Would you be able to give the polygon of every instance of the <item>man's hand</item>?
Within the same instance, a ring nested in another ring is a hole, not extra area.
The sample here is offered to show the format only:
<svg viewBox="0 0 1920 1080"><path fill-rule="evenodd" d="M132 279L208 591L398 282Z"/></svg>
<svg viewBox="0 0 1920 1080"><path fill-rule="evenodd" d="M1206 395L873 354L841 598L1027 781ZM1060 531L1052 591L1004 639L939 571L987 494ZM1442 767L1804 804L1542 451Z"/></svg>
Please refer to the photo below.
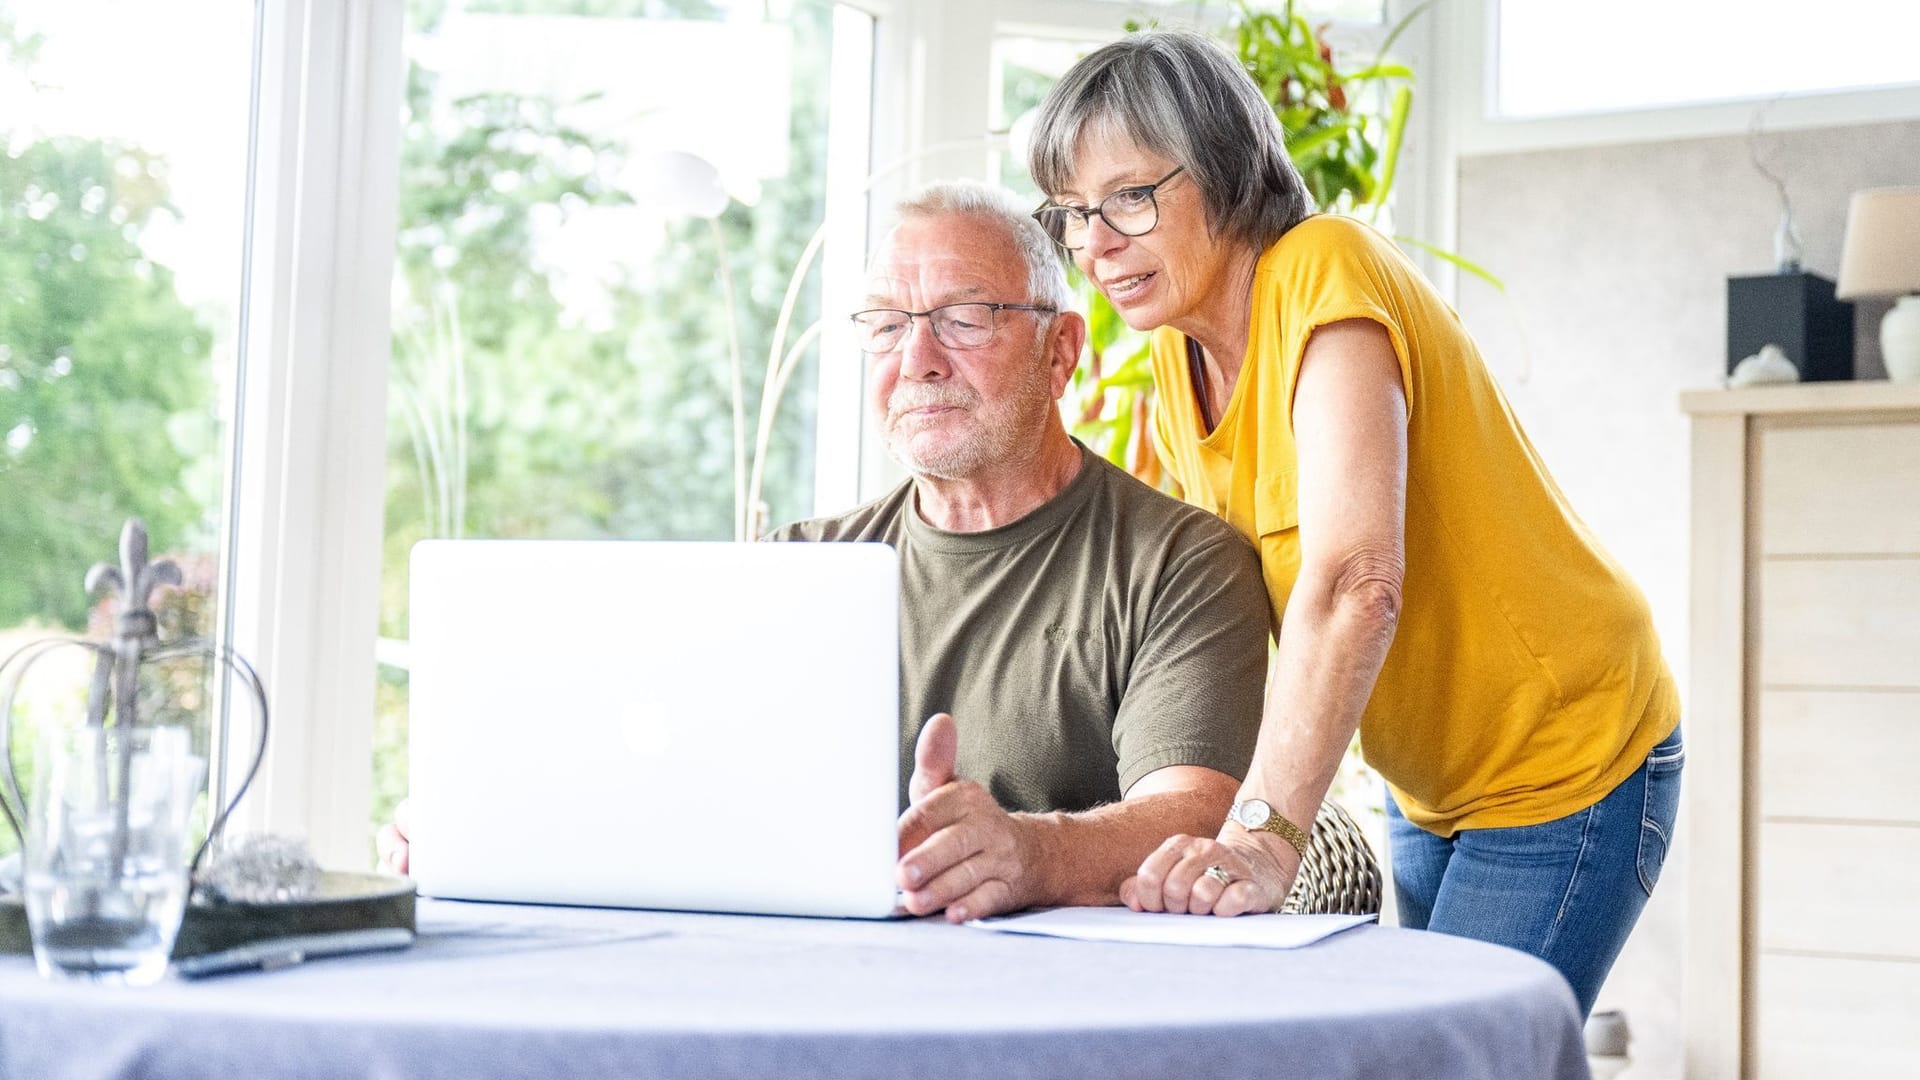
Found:
<svg viewBox="0 0 1920 1080"><path fill-rule="evenodd" d="M910 806L919 804L936 789L956 780L955 772L958 748L958 726L950 714L938 713L931 717L916 741L914 769L909 779L908 792Z"/></svg>
<svg viewBox="0 0 1920 1080"><path fill-rule="evenodd" d="M917 916L945 910L947 920L954 923L1030 906L1035 885L1030 879L1030 839L1024 822L1003 810L981 784L955 779L958 739L957 724L948 713L931 717L916 742L914 770L909 782L910 807L899 819L900 860L897 867L897 882L907 893L905 909Z"/></svg>
<svg viewBox="0 0 1920 1080"><path fill-rule="evenodd" d="M380 868L392 873L404 875L410 871L410 803L404 798L395 808L393 821L380 827L376 835L376 844Z"/></svg>
<svg viewBox="0 0 1920 1080"><path fill-rule="evenodd" d="M1132 910L1226 916L1277 911L1286 900L1299 869L1296 851L1280 837L1250 832L1228 822L1215 840L1180 834L1166 840L1121 887L1121 898ZM1225 885L1207 871L1218 865L1230 878Z"/></svg>

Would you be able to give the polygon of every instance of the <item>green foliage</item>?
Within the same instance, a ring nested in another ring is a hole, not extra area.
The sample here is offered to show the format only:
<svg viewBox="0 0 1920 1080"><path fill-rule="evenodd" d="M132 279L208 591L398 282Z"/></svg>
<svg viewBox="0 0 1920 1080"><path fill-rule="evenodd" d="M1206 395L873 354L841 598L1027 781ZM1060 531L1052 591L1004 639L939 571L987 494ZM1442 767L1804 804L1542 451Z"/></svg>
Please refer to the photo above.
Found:
<svg viewBox="0 0 1920 1080"><path fill-rule="evenodd" d="M530 271L534 261L531 208L617 204L628 200L604 181L614 149L556 121L556 103L503 94L477 94L454 103L444 118L433 116L435 76L416 65L408 71L408 111L402 153L397 258L410 298L428 297L448 286L460 295L493 302L486 305L468 304L467 337L472 347L496 351L511 338L514 327L529 322L550 323L560 311L546 276Z"/></svg>
<svg viewBox="0 0 1920 1080"><path fill-rule="evenodd" d="M1291 0L1278 12L1258 10L1241 0L1239 14L1228 31L1236 56L1266 98L1283 128L1288 152L1320 209L1350 210L1383 205L1390 193L1411 101L1412 70L1403 65L1378 60L1344 72L1337 67L1331 46L1294 9ZM1388 47L1425 5L1412 10L1388 35ZM1387 93L1384 109L1366 104L1377 90Z"/></svg>
<svg viewBox="0 0 1920 1080"><path fill-rule="evenodd" d="M418 538L447 535L720 539L732 535L732 420L725 307L719 281L722 257L735 282L748 403L759 401L763 358L788 278L823 210L831 4L798 0L788 23L794 39L787 176L769 182L755 205L732 202L718 220L669 223L648 265L620 268L591 320L569 312L560 271L542 262L542 230L635 204L616 181L630 148L570 123L572 103L504 93L449 100L434 73L415 64L408 74L396 271L402 286L395 312L381 634L406 637L406 554ZM814 381L810 364L793 377L771 445L765 491L776 523L810 513ZM406 675L383 667L377 689L373 822L384 822L406 787ZM722 9L703 0L479 0L469 12L606 17L711 17ZM439 0L413 0L412 24L431 29L444 13ZM795 316L795 332L818 318L817 289L807 291Z"/></svg>
<svg viewBox="0 0 1920 1080"><path fill-rule="evenodd" d="M41 42L40 36L24 34L18 30L17 21L4 5L0 5L0 62L19 66L23 68L29 67L37 57Z"/></svg>
<svg viewBox="0 0 1920 1080"><path fill-rule="evenodd" d="M1074 435L1103 457L1147 482L1161 487L1164 481L1152 443L1150 424L1154 399L1148 338L1128 328L1112 305L1076 270L1069 273L1088 319L1088 340L1085 355L1074 373L1064 400L1067 421Z"/></svg>
<svg viewBox="0 0 1920 1080"><path fill-rule="evenodd" d="M439 102L433 74L415 66L409 77L399 259L406 290L395 320L395 431L389 505L389 567L396 567L414 538L440 534L703 537L731 534L731 406L726 384L726 314L717 282L721 249L706 222L669 224L662 251L644 273L607 283L603 318L590 326L570 319L556 294L556 272L541 267L533 225L633 202L612 183L627 149L565 123L568 104L502 94ZM787 275L819 214L828 7L796 6L792 172L753 207L733 202L718 221L731 271L740 287L740 335L748 353L749 401L759 398L757 353L768 338ZM795 379L775 440L768 486L776 519L804 513L809 477L808 378ZM578 5L539 4L542 13ZM798 325L815 316L809 301Z"/></svg>
<svg viewBox="0 0 1920 1080"><path fill-rule="evenodd" d="M1344 70L1337 65L1331 45L1295 11L1291 0L1278 12L1256 10L1245 0L1240 0L1240 14L1228 30L1237 57L1262 91L1282 125L1289 155L1321 210L1363 215L1371 222L1387 204L1392 191L1412 105L1414 74L1408 66L1384 60L1397 40L1428 5L1414 6L1387 34L1374 59ZM1504 291L1501 279L1464 257L1413 237L1395 234L1397 243L1419 249Z"/></svg>
<svg viewBox="0 0 1920 1080"><path fill-rule="evenodd" d="M139 245L139 235L155 214L166 212L164 162L139 150L91 140L61 138L29 142L0 153L0 494L0 548L7 562L0 579L0 626L35 617L78 628L88 612L81 578L89 565L107 555L125 517L144 517L157 552L183 545L201 525L206 509L187 480L202 448L194 442L211 409L211 332L176 295L171 271L149 260Z"/></svg>

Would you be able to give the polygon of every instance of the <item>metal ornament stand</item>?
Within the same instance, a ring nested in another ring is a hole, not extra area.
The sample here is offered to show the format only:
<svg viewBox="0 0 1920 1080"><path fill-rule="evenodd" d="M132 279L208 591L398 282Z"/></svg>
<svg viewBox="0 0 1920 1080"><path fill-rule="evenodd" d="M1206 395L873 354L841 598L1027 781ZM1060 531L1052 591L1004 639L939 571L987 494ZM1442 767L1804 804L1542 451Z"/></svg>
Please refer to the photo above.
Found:
<svg viewBox="0 0 1920 1080"><path fill-rule="evenodd" d="M263 684L250 664L230 647L197 638L169 644L159 643L158 621L148 602L157 587L183 583L178 564L168 559L150 563L148 538L144 524L136 517L126 522L120 540L120 567L100 562L89 570L84 581L89 596L108 589L117 603L111 640L102 642L75 637L52 637L28 643L0 663L0 767L6 788L0 794L0 810L24 850L26 807L12 753L12 720L19 683L34 663L62 649L77 648L94 654L93 673L86 704L85 725L101 730L109 724L128 731L140 725L139 676L143 664L195 657L238 678L258 712L257 739L249 767L230 801L218 812L189 865L190 881L254 779L264 758L269 728L267 697ZM132 740L116 742L123 759L118 764L117 814L112 851L116 868L126 856L130 771L126 766Z"/></svg>
<svg viewBox="0 0 1920 1080"><path fill-rule="evenodd" d="M0 664L0 813L25 850L27 811L12 753L14 704L24 674L37 662L61 650L82 649L94 658L84 724L96 728L132 729L142 723L138 693L142 666L198 658L211 671L233 676L257 710L258 733L250 763L231 798L209 824L207 835L189 862L189 902L173 955L176 960L254 947L300 935L364 932L367 928L405 929L403 944L412 938L415 893L409 880L376 874L319 872L311 895L259 900L230 895L207 883L201 867L263 764L269 729L267 693L255 669L229 646L201 638L161 643L158 621L148 602L157 587L182 584L180 567L170 559L150 562L147 530L137 518L126 522L120 541L120 565L96 564L85 576L88 595L110 589L117 606L110 641L64 636L40 639L21 647ZM0 896L0 953L30 951L31 942L20 898ZM125 856L128 832L129 772L123 759L118 772L117 813L112 851L116 865ZM132 740L118 740L121 754L130 753Z"/></svg>

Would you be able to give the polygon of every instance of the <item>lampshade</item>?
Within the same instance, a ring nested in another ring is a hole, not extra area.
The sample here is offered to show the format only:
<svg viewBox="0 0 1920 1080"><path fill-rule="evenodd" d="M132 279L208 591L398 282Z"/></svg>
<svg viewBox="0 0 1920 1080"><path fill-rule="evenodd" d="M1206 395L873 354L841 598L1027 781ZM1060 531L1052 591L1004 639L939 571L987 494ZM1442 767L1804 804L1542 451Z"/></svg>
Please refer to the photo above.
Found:
<svg viewBox="0 0 1920 1080"><path fill-rule="evenodd" d="M716 218L728 207L730 197L715 166L700 156L680 150L663 150L633 157L622 178L627 187L643 205L655 208L671 217Z"/></svg>
<svg viewBox="0 0 1920 1080"><path fill-rule="evenodd" d="M1920 292L1920 187L1901 187L1856 191L1850 203L1836 293L1840 299L1896 296Z"/></svg>

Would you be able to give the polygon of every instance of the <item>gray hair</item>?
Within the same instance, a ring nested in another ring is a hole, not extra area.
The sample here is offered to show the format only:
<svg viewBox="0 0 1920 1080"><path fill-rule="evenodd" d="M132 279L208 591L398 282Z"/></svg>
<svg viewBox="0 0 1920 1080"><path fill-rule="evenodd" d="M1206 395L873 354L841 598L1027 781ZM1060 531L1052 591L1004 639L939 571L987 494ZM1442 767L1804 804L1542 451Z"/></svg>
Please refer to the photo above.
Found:
<svg viewBox="0 0 1920 1080"><path fill-rule="evenodd" d="M1094 131L1121 136L1184 167L1202 194L1210 230L1261 251L1314 211L1313 199L1286 151L1282 128L1256 84L1222 46L1192 31L1150 29L1101 48L1077 62L1055 86L1041 107L1029 151L1030 174L1043 192L1058 193L1072 183L1081 134Z"/></svg>
<svg viewBox="0 0 1920 1080"><path fill-rule="evenodd" d="M981 218L1005 227L1029 272L1028 301L1050 306L1061 312L1076 310L1075 298L1069 286L1056 246L1028 209L1008 190L975 181L943 181L928 185L897 203L894 210L900 219L953 215Z"/></svg>

